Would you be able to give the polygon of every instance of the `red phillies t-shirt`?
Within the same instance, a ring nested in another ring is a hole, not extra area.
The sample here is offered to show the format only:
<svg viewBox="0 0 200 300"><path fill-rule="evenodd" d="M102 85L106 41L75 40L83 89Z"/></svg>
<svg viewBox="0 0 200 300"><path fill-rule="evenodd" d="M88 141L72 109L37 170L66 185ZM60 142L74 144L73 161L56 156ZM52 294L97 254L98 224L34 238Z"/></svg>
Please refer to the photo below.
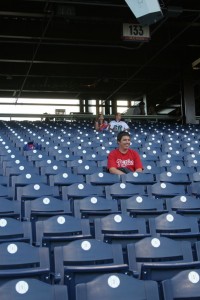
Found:
<svg viewBox="0 0 200 300"><path fill-rule="evenodd" d="M129 149L128 149L127 153L124 154L119 151L119 149L114 149L116 150L111 151L109 155L108 154L108 159L107 168L110 169L111 167L118 168L127 168L134 172L135 170L140 168L143 169L143 166L139 155L135 150Z"/></svg>

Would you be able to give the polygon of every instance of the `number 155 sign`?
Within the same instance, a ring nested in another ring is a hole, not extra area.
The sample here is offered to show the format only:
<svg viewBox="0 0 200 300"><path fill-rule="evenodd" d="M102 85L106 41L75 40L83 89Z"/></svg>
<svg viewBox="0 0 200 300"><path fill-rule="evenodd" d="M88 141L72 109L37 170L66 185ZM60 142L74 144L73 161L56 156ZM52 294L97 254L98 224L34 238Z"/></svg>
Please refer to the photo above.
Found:
<svg viewBox="0 0 200 300"><path fill-rule="evenodd" d="M123 40L127 40L140 41L138 42L144 41L148 41L150 38L149 26L144 26L137 24L124 23L123 26L123 37L122 35Z"/></svg>

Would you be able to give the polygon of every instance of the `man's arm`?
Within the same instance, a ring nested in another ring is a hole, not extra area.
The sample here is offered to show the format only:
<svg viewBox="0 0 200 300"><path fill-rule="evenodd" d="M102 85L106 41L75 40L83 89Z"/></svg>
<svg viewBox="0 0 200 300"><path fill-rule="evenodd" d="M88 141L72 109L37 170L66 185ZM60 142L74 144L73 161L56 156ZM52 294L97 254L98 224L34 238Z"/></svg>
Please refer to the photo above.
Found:
<svg viewBox="0 0 200 300"><path fill-rule="evenodd" d="M142 168L138 168L138 170L137 168L135 172L142 172L144 170Z"/></svg>

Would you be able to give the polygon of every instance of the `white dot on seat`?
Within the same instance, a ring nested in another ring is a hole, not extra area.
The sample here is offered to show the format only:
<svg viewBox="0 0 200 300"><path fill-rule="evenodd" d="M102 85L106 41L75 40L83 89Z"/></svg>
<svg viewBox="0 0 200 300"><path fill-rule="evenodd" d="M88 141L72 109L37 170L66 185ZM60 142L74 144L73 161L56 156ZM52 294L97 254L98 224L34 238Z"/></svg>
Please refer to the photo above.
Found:
<svg viewBox="0 0 200 300"><path fill-rule="evenodd" d="M119 287L120 283L120 281L119 277L115 275L111 275L110 277L109 275L108 282L108 286L112 287L110 288L115 288Z"/></svg>
<svg viewBox="0 0 200 300"><path fill-rule="evenodd" d="M91 243L87 241L83 241L81 244L81 248L86 251L90 250L91 246Z"/></svg>
<svg viewBox="0 0 200 300"><path fill-rule="evenodd" d="M157 238L153 238L151 241L151 245L156 248L160 247L160 240Z"/></svg>
<svg viewBox="0 0 200 300"><path fill-rule="evenodd" d="M24 294L28 292L29 288L29 286L27 282L25 281L21 281L17 282L17 283L15 287L17 293L20 294Z"/></svg>
<svg viewBox="0 0 200 300"><path fill-rule="evenodd" d="M198 283L200 278L199 279L199 274L197 272L193 271L191 271L190 273L189 271L188 277L189 281L193 283L194 284Z"/></svg>

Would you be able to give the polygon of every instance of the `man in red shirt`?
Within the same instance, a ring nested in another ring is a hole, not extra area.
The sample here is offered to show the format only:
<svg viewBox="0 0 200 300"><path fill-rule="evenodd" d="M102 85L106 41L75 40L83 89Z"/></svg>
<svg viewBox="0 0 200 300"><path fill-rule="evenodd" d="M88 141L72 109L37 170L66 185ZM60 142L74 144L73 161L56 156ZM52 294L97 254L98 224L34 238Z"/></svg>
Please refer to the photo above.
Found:
<svg viewBox="0 0 200 300"><path fill-rule="evenodd" d="M110 173L115 174L122 174L130 172L142 172L143 168L143 166L139 155L136 151L129 148L130 146L130 134L127 132L123 131L118 134L117 139L118 145L119 145L118 149L113 150L109 153L108 158L107 167Z"/></svg>

